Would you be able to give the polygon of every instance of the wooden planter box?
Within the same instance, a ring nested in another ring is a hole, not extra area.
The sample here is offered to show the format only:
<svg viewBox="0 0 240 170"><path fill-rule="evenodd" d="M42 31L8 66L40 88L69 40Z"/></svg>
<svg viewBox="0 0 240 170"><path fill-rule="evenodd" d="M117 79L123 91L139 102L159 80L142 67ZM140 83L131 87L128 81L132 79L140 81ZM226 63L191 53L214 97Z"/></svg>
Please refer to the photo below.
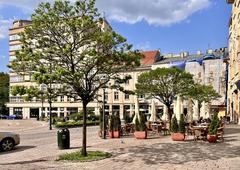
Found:
<svg viewBox="0 0 240 170"><path fill-rule="evenodd" d="M172 133L171 136L172 140L175 141L184 141L185 139L185 134L181 133Z"/></svg>
<svg viewBox="0 0 240 170"><path fill-rule="evenodd" d="M217 139L217 135L207 135L207 140L208 138L209 143L216 143Z"/></svg>
<svg viewBox="0 0 240 170"><path fill-rule="evenodd" d="M135 138L138 139L146 139L147 137L147 131L135 131L134 134Z"/></svg>

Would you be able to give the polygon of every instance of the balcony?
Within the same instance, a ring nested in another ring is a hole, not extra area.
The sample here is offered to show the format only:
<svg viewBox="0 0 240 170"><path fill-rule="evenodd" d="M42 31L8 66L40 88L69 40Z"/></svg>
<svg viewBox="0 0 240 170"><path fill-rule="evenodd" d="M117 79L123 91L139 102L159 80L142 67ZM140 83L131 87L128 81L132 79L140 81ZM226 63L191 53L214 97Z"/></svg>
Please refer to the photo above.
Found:
<svg viewBox="0 0 240 170"><path fill-rule="evenodd" d="M235 0L227 0L228 5L229 4L233 4Z"/></svg>

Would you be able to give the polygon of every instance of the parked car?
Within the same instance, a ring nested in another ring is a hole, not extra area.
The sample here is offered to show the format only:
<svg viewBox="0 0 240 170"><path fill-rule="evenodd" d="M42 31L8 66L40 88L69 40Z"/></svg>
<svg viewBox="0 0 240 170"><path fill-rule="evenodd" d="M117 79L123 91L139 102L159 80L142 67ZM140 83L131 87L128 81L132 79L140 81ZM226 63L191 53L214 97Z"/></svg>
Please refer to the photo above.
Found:
<svg viewBox="0 0 240 170"><path fill-rule="evenodd" d="M19 134L14 133L10 132L0 132L0 150L4 151L8 151L13 149L14 147L20 143L20 138Z"/></svg>
<svg viewBox="0 0 240 170"><path fill-rule="evenodd" d="M6 119L22 119L23 118L22 115L11 115L6 117L8 118Z"/></svg>
<svg viewBox="0 0 240 170"><path fill-rule="evenodd" d="M6 115L0 115L0 119L7 119L8 116Z"/></svg>

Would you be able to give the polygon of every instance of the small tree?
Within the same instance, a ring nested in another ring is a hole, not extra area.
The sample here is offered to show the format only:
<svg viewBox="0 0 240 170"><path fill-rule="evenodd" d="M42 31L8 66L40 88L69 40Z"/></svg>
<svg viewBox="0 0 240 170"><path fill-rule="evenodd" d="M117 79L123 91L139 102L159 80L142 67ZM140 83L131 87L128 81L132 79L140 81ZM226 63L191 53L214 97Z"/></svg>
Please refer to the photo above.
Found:
<svg viewBox="0 0 240 170"><path fill-rule="evenodd" d="M186 129L185 130L185 126L184 115L182 114L180 115L179 128L179 132L184 134Z"/></svg>
<svg viewBox="0 0 240 170"><path fill-rule="evenodd" d="M221 97L214 89L211 85L206 85L196 84L187 92L189 97L193 99L193 100L197 100L198 102L198 119L200 116L200 112L202 105L203 102L209 103L210 102L213 100L218 99L220 97Z"/></svg>
<svg viewBox="0 0 240 170"><path fill-rule="evenodd" d="M209 128L209 132L207 132L211 135L216 135L217 133L217 129L219 125L219 120L218 115L216 112L213 117L213 119L210 124Z"/></svg>
<svg viewBox="0 0 240 170"><path fill-rule="evenodd" d="M82 103L83 113L82 149L81 154L87 157L87 126L86 122L87 116L87 105L97 98L97 92L103 87L112 79L118 79L120 72L139 66L140 62L140 55L138 51L132 51L132 45L127 43L125 38L113 31L109 27L104 29L102 25L108 25L95 7L95 0L77 0L74 4L69 1L55 1L51 6L51 3L40 3L32 17L32 24L25 28L25 32L22 36L22 50L16 56L17 59L12 62L10 67L17 72L34 73L36 76L43 72L43 76L50 73L54 84L60 84L66 87L65 90L66 94L75 98Z"/></svg>
<svg viewBox="0 0 240 170"><path fill-rule="evenodd" d="M179 130L179 128L176 116L174 114L174 116L171 121L171 130L173 133L177 133Z"/></svg>
<svg viewBox="0 0 240 170"><path fill-rule="evenodd" d="M140 131L145 131L147 127L146 126L146 118L144 114L143 113L139 113L140 117L140 121L139 128Z"/></svg>
<svg viewBox="0 0 240 170"><path fill-rule="evenodd" d="M140 124L139 119L140 118L136 117L135 122L135 131L140 131Z"/></svg>
<svg viewBox="0 0 240 170"><path fill-rule="evenodd" d="M177 68L157 68L156 70L152 70L148 72L141 74L138 79L138 83L136 84L137 92L137 93L142 94L147 94L154 98L158 99L161 102L167 107L168 111L168 118L170 122L172 120L172 116L173 114L171 110L171 105L178 95L182 96L186 95L189 89L193 86L194 82L191 74Z"/></svg>

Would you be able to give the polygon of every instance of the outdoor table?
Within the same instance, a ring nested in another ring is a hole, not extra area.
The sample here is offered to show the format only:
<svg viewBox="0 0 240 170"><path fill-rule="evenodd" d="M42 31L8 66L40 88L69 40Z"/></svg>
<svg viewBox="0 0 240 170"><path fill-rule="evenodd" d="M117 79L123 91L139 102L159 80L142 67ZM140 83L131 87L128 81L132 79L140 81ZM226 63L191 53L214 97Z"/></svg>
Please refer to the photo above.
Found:
<svg viewBox="0 0 240 170"><path fill-rule="evenodd" d="M194 126L192 127L194 131L194 138L195 140L200 138L200 137L204 140L208 139L207 138L207 136L208 126Z"/></svg>

